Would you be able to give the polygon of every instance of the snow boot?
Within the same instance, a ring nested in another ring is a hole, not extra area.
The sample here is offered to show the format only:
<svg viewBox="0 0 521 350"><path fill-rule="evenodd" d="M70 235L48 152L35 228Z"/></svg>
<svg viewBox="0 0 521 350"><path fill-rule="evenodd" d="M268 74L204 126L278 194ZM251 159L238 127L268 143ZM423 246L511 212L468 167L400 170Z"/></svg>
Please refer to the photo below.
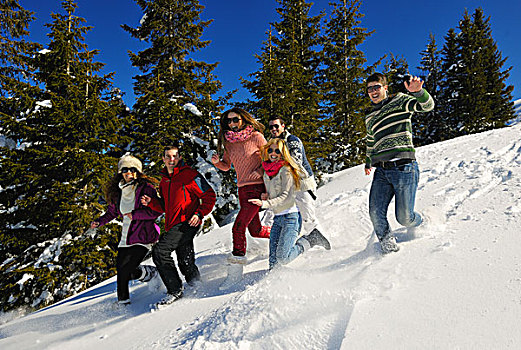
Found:
<svg viewBox="0 0 521 350"><path fill-rule="evenodd" d="M131 305L131 301L130 299L120 300L118 299L110 304L110 308L113 310L118 311L123 311L127 309Z"/></svg>
<svg viewBox="0 0 521 350"><path fill-rule="evenodd" d="M190 291L190 292L194 293L202 288L203 284L202 280L199 277L198 279L194 279L188 282L187 281L187 286Z"/></svg>
<svg viewBox="0 0 521 350"><path fill-rule="evenodd" d="M416 214L420 216L422 220L419 225L415 226L411 226L406 228L408 238L410 239L414 239L421 235L421 232L425 227L428 223L428 220L424 213L418 213Z"/></svg>
<svg viewBox="0 0 521 350"><path fill-rule="evenodd" d="M155 266L147 265L140 265L139 267L142 271L142 275L137 279L142 282L148 282L150 281L158 274L157 269Z"/></svg>
<svg viewBox="0 0 521 350"><path fill-rule="evenodd" d="M319 230L315 228L309 235L301 237L309 242L310 247L318 246L322 246L323 247L327 250L331 250L331 246L330 243L325 236L323 236Z"/></svg>
<svg viewBox="0 0 521 350"><path fill-rule="evenodd" d="M147 283L148 290L151 292L160 292L158 291L166 292L166 288L159 274L156 269L156 273L154 275Z"/></svg>
<svg viewBox="0 0 521 350"><path fill-rule="evenodd" d="M183 291L181 290L171 293L167 293L165 297L160 301L157 304L156 302L156 307L159 308L169 305L180 299L183 295Z"/></svg>
<svg viewBox="0 0 521 350"><path fill-rule="evenodd" d="M388 236L383 237L381 241L380 241L382 252L383 254L387 254L392 252L396 252L400 249L396 242L396 241L395 237L391 235L386 235Z"/></svg>
<svg viewBox="0 0 521 350"><path fill-rule="evenodd" d="M230 288L234 285L238 283L242 280L243 270L244 265L235 263L235 264L232 263L228 265L228 267L227 276L219 288L221 290L226 290Z"/></svg>
<svg viewBox="0 0 521 350"><path fill-rule="evenodd" d="M231 264L239 264L243 265L247 264L247 257L244 255L238 255L230 254L227 259L227 261Z"/></svg>

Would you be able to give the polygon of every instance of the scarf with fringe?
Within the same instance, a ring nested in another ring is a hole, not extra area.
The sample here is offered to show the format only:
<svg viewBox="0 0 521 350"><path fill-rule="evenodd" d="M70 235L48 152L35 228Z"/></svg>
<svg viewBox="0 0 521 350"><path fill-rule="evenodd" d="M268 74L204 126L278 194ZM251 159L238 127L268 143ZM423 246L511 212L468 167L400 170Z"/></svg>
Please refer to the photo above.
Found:
<svg viewBox="0 0 521 350"><path fill-rule="evenodd" d="M233 130L226 131L225 136L226 141L230 142L231 143L241 142L246 140L249 139L254 131L254 129L252 125L247 125L243 130L237 131L231 131Z"/></svg>

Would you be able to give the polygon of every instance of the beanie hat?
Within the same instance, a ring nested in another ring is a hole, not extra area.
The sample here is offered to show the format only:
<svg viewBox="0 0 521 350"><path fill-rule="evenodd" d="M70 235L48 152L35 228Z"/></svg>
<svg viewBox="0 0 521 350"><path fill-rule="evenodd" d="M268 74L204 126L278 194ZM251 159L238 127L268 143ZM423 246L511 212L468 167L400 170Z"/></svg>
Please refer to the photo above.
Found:
<svg viewBox="0 0 521 350"><path fill-rule="evenodd" d="M142 164L140 160L133 156L128 154L127 154L120 158L120 159L118 163L118 172L121 173L123 167L124 168L131 168L133 167L137 169L141 174L142 172Z"/></svg>

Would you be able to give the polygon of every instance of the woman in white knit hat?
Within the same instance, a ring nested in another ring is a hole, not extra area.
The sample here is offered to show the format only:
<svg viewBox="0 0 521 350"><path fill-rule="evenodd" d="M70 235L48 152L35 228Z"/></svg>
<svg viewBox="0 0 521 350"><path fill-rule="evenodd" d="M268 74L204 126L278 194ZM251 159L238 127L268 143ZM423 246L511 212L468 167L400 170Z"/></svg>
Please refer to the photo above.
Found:
<svg viewBox="0 0 521 350"><path fill-rule="evenodd" d="M124 155L118 163L118 172L110 179L105 187L105 198L109 205L105 214L92 222L90 227L95 228L103 226L117 217L122 218L123 223L117 251L117 292L119 304L130 304L128 281L136 279L145 282L149 281L157 274L156 267L147 265L140 265L153 244L158 240L160 231L155 219L161 214L141 204L139 200L143 194L157 199L157 193L154 186L159 181L143 174L141 161L132 155Z"/></svg>

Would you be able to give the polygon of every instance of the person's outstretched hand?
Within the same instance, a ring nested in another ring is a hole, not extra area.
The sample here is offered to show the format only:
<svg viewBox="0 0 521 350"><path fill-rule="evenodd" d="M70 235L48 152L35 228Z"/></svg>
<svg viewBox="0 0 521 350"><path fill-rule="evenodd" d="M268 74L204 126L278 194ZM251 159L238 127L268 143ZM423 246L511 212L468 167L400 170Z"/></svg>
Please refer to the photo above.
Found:
<svg viewBox="0 0 521 350"><path fill-rule="evenodd" d="M404 83L405 86L408 91L412 93L421 91L421 90L423 87L424 81L421 80L421 78L414 76L412 76L408 82L406 80Z"/></svg>
<svg viewBox="0 0 521 350"><path fill-rule="evenodd" d="M262 200L258 199L249 199L248 201L253 204L258 206L262 206Z"/></svg>

